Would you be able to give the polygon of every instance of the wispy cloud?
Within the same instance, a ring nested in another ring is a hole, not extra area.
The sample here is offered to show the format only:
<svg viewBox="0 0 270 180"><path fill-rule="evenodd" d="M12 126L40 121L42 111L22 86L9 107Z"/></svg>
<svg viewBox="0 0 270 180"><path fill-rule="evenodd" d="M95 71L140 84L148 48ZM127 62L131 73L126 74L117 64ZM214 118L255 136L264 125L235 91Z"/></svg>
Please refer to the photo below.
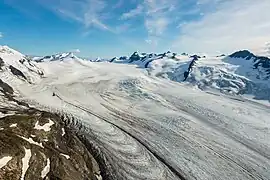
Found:
<svg viewBox="0 0 270 180"><path fill-rule="evenodd" d="M113 33L119 34L131 29L131 24L125 23L126 24L119 25L115 27L113 31L115 32Z"/></svg>
<svg viewBox="0 0 270 180"><path fill-rule="evenodd" d="M52 0L38 0L41 4L56 13L66 18L70 18L70 19L78 22L83 24L86 28L95 27L104 30L112 31L109 25L104 22L105 19L104 14L104 10L105 10L107 6L107 2L102 0L79 0L81 1L75 0L60 0L56 1Z"/></svg>
<svg viewBox="0 0 270 180"><path fill-rule="evenodd" d="M269 0L262 0L258 1L250 0L29 0L25 1L19 0L4 0L8 4L20 10L20 12L26 12L37 13L42 7L53 12L58 16L68 21L74 21L81 25L80 32L83 31L83 37L96 32L96 29L106 32L110 32L119 39L133 39L132 46L152 48L157 47L157 49L165 48L177 51L214 53L220 51L225 53L240 49L249 49L258 52L270 52L269 44L270 40L270 10L270 5ZM134 38L127 37L128 33L132 34L136 30ZM3 35L0 32L0 39ZM44 13L40 10L40 14Z"/></svg>
<svg viewBox="0 0 270 180"><path fill-rule="evenodd" d="M69 52L77 53L80 53L81 52L80 49L74 49Z"/></svg>
<svg viewBox="0 0 270 180"><path fill-rule="evenodd" d="M266 45L265 49L266 55L270 57L270 42L267 42Z"/></svg>
<svg viewBox="0 0 270 180"><path fill-rule="evenodd" d="M3 36L3 33L1 31L0 33L0 38L4 37Z"/></svg>
<svg viewBox="0 0 270 180"><path fill-rule="evenodd" d="M117 9L123 6L124 4L124 0L118 0L118 2L111 8L116 9Z"/></svg>
<svg viewBox="0 0 270 180"><path fill-rule="evenodd" d="M167 27L171 22L173 18L170 17L171 13L175 10L176 5L176 1L174 0L144 0L144 4L146 9L145 26L150 36L160 36L165 31Z"/></svg>
<svg viewBox="0 0 270 180"><path fill-rule="evenodd" d="M221 1L216 0L216 6L214 11L210 12L204 12L204 16L199 21L191 21L185 24L181 28L181 32L173 45L174 49L178 50L198 52L215 53L216 51L231 52L240 49L248 49L258 51L259 47L265 47L265 43L270 41L270 10L269 12L270 6L269 0L263 0L257 1L249 0L241 1L237 0ZM204 5L211 6L212 1L203 0ZM198 5L202 5L201 1Z"/></svg>
<svg viewBox="0 0 270 180"><path fill-rule="evenodd" d="M147 29L149 34L155 36L157 36L162 35L162 34L166 29L169 23L169 19L165 17L160 17L156 18L147 18L145 21L145 26Z"/></svg>
<svg viewBox="0 0 270 180"><path fill-rule="evenodd" d="M131 9L130 11L125 13L121 15L120 19L124 20L127 19L135 17L138 15L142 14L144 9L144 8L140 3L135 9Z"/></svg>
<svg viewBox="0 0 270 180"><path fill-rule="evenodd" d="M129 30L131 26L124 21L120 21L120 17L119 12L116 17L114 11L118 12L117 8L123 6L124 0L118 0L114 6L107 0L60 0L56 1L52 0L39 0L42 4L64 18L76 21L84 25L87 30L85 31L88 32L92 28L96 28L116 34L118 34ZM131 12L131 13L123 15L123 19L128 18L140 12ZM84 32L85 37L88 33L85 33Z"/></svg>

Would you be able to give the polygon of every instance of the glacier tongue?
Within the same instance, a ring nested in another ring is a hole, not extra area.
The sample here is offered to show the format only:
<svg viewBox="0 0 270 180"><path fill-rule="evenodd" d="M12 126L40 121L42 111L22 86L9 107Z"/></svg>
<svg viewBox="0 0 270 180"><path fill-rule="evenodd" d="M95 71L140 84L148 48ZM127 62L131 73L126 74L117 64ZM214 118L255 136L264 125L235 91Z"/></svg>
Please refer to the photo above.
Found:
<svg viewBox="0 0 270 180"><path fill-rule="evenodd" d="M83 134L92 144L98 147L108 166L112 179L192 179L243 179L268 179L270 175L270 118L270 111L269 107L246 100L239 100L220 95L206 93L175 82L151 76L145 70L124 64L111 64L104 62L98 63L88 62L77 59L68 61L56 62L46 62L39 64L44 70L46 77L36 84L11 84L14 88L20 92L22 99L41 109L64 114L73 118L78 131ZM161 62L163 66L168 67L169 63ZM151 62L150 68L156 63Z"/></svg>

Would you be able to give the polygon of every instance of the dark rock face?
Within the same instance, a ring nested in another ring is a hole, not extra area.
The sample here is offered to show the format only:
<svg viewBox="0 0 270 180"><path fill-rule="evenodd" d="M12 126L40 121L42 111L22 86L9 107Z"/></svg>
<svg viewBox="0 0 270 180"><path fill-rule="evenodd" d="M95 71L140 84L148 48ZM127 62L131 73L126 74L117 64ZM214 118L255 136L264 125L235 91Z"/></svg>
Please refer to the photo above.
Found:
<svg viewBox="0 0 270 180"><path fill-rule="evenodd" d="M157 56L162 57L162 58L166 56L168 54L164 53L160 53L162 54L158 54Z"/></svg>
<svg viewBox="0 0 270 180"><path fill-rule="evenodd" d="M126 60L129 59L125 56L122 56L118 59L121 60Z"/></svg>
<svg viewBox="0 0 270 180"><path fill-rule="evenodd" d="M48 59L52 58L52 56L45 56L44 59Z"/></svg>
<svg viewBox="0 0 270 180"><path fill-rule="evenodd" d="M25 79L26 80L27 80L26 76L19 70L11 65L9 67L11 71L14 75L19 76Z"/></svg>
<svg viewBox="0 0 270 180"><path fill-rule="evenodd" d="M199 56L197 55L193 55L189 57L197 60L202 57Z"/></svg>
<svg viewBox="0 0 270 180"><path fill-rule="evenodd" d="M113 62L118 58L115 57L113 58L108 62Z"/></svg>
<svg viewBox="0 0 270 180"><path fill-rule="evenodd" d="M225 57L227 55L224 54L222 54L217 56L215 57Z"/></svg>
<svg viewBox="0 0 270 180"><path fill-rule="evenodd" d="M180 55L187 56L189 55L187 53L183 53Z"/></svg>
<svg viewBox="0 0 270 180"><path fill-rule="evenodd" d="M8 94L13 94L14 92L13 88L6 83L4 82L0 79L0 87L3 89L1 90L0 91L2 91L3 94L10 93Z"/></svg>
<svg viewBox="0 0 270 180"><path fill-rule="evenodd" d="M0 56L0 70L2 70L2 68L5 64L2 58Z"/></svg>
<svg viewBox="0 0 270 180"><path fill-rule="evenodd" d="M255 59L260 60L254 64L255 68L259 68L257 67L260 66L264 68L270 68L270 59L268 57L264 57L260 56Z"/></svg>
<svg viewBox="0 0 270 180"><path fill-rule="evenodd" d="M132 62L141 60L140 56L139 56L138 52L134 52L129 59L129 63L133 63Z"/></svg>
<svg viewBox="0 0 270 180"><path fill-rule="evenodd" d="M20 59L19 61L22 65L25 61L25 59Z"/></svg>
<svg viewBox="0 0 270 180"><path fill-rule="evenodd" d="M73 132L72 130L66 127L58 116L50 113L34 110L22 112L20 115L12 115L0 119L0 159L4 157L12 157L0 170L0 180L20 180L22 175L23 162L23 158L26 157L26 149L28 152L28 164L29 166L26 170L24 177L25 180L40 180L44 179L73 180L75 179L80 180L96 180L99 173L99 168L97 163L86 147ZM48 126L48 123L51 123L47 129L42 127Z"/></svg>
<svg viewBox="0 0 270 180"><path fill-rule="evenodd" d="M268 76L265 78L268 79L270 78L270 58L262 56L257 56L250 52L246 50L242 50L244 51L240 51L236 52L229 56L229 57L234 58L242 58L246 60L251 60L252 58L254 65L253 63L254 69L259 69L259 67L261 67L260 71L265 71L265 72Z"/></svg>
<svg viewBox="0 0 270 180"><path fill-rule="evenodd" d="M243 58L247 60L251 60L249 59L256 57L255 55L247 50L241 50L243 51L238 51L230 55L229 57L234 58Z"/></svg>
<svg viewBox="0 0 270 180"><path fill-rule="evenodd" d="M199 59L195 56L189 65L188 70L184 72L184 81L186 81L189 75L192 70L192 69L195 65L197 60Z"/></svg>
<svg viewBox="0 0 270 180"><path fill-rule="evenodd" d="M149 61L145 64L145 68L148 68L149 64L155 60L151 60Z"/></svg>

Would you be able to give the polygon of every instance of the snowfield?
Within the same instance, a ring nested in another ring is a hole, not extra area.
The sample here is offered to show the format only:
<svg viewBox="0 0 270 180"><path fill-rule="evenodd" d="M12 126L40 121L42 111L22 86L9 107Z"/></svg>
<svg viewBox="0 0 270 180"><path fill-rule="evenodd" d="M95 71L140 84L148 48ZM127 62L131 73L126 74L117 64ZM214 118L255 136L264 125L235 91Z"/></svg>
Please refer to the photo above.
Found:
<svg viewBox="0 0 270 180"><path fill-rule="evenodd" d="M135 53L128 59L121 59L114 58L109 62L128 64L136 65L137 67L146 69L150 75L159 77L182 83L185 81L185 83L205 91L218 91L225 94L236 95L241 95L248 96L255 100L270 101L270 59L266 57L255 56L255 55L248 51L239 51L229 56L206 57L206 56L201 57L196 55L191 56L185 55L178 55L170 53L170 52L157 55L155 54L150 54L142 55ZM185 77L185 73L187 73L187 77Z"/></svg>
<svg viewBox="0 0 270 180"><path fill-rule="evenodd" d="M20 99L40 109L59 113L68 118L73 118L75 127L95 146L99 149L103 157L105 157L108 169L112 174L111 179L125 179L132 180L145 179L149 180L166 179L192 179L209 180L226 179L252 180L256 179L265 180L270 179L270 110L269 106L246 99L223 95L219 93L209 93L193 87L153 75L150 73L162 73L174 63L164 60L148 63L151 72L142 68L124 63L88 62L76 58L63 61L42 62L37 65L44 73L44 77L35 83L21 83L22 79L10 78L9 84L18 92ZM184 66L188 66L187 62L176 62ZM194 70L189 78L198 72ZM202 79L207 79L202 76L195 76ZM3 81L5 76L0 75ZM157 69L162 66L161 70Z"/></svg>

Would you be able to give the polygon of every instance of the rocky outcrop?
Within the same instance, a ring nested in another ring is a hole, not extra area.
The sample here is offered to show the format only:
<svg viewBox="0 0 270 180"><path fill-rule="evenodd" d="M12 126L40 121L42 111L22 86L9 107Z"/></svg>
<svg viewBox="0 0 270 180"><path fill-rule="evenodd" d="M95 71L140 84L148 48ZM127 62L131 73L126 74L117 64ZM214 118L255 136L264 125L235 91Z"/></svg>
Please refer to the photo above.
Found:
<svg viewBox="0 0 270 180"><path fill-rule="evenodd" d="M196 62L198 59L196 55L190 63L187 71L184 72L184 81L186 81L189 75L192 70L192 69L196 63Z"/></svg>
<svg viewBox="0 0 270 180"><path fill-rule="evenodd" d="M231 58L241 58L245 60L250 60L253 66L253 68L258 70L259 72L259 74L265 74L261 77L258 77L258 79L270 79L270 58L262 56L257 56L247 50L242 50L244 51L238 51L234 53L229 56Z"/></svg>
<svg viewBox="0 0 270 180"><path fill-rule="evenodd" d="M26 80L27 80L26 76L19 70L13 66L11 64L9 67L10 71L11 69L12 74L13 74L17 76L21 77Z"/></svg>
<svg viewBox="0 0 270 180"><path fill-rule="evenodd" d="M118 58L115 57L110 60L109 61L109 62L113 62Z"/></svg>
<svg viewBox="0 0 270 180"><path fill-rule="evenodd" d="M243 58L247 60L251 60L249 59L257 57L252 53L247 50L240 50L242 51L238 51L230 55L229 56L229 57L234 58Z"/></svg>
<svg viewBox="0 0 270 180"><path fill-rule="evenodd" d="M197 55L193 55L189 57L197 60L202 57Z"/></svg>
<svg viewBox="0 0 270 180"><path fill-rule="evenodd" d="M68 124L60 115L38 110L30 107L27 103L17 100L13 88L8 84L0 79L0 100L1 104L0 111L0 180L56 180L101 180L102 178L100 174L99 164L92 155L92 150L85 141L83 141L73 126Z"/></svg>
<svg viewBox="0 0 270 180"><path fill-rule="evenodd" d="M5 64L2 58L0 56L0 70L2 70L2 68Z"/></svg>
<svg viewBox="0 0 270 180"><path fill-rule="evenodd" d="M0 91L4 94L8 93L9 94L13 94L14 92L13 88L11 86L4 82L0 79L0 89L1 87Z"/></svg>
<svg viewBox="0 0 270 180"><path fill-rule="evenodd" d="M0 180L19 180L23 178L26 180L58 179L59 180L83 180L87 179L98 180L100 171L97 163L86 147L72 130L66 127L59 116L50 113L29 109L21 112L17 115L8 116L0 119L0 161L5 162L0 165Z"/></svg>
<svg viewBox="0 0 270 180"><path fill-rule="evenodd" d="M134 52L129 59L129 63L130 63L141 60L141 58L138 53L139 52Z"/></svg>

